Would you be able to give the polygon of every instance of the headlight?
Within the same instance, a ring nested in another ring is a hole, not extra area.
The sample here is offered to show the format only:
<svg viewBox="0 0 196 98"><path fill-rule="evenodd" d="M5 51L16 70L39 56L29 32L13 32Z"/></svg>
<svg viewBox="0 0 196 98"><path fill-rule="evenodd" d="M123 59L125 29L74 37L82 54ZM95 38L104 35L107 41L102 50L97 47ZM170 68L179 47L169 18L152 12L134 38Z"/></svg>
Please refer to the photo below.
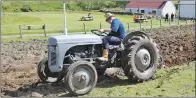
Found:
<svg viewBox="0 0 196 98"><path fill-rule="evenodd" d="M49 46L49 51L52 52L56 52L56 46Z"/></svg>

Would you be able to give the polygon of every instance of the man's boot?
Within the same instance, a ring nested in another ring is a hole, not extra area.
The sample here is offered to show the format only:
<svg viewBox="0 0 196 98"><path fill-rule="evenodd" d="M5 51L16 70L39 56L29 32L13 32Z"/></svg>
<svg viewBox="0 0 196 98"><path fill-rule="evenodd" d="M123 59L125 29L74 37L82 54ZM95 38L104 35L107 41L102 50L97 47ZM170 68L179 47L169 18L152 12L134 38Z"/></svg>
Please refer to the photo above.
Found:
<svg viewBox="0 0 196 98"><path fill-rule="evenodd" d="M108 61L108 51L109 53L108 49L103 49L103 52L102 57L98 58L98 60L103 61Z"/></svg>

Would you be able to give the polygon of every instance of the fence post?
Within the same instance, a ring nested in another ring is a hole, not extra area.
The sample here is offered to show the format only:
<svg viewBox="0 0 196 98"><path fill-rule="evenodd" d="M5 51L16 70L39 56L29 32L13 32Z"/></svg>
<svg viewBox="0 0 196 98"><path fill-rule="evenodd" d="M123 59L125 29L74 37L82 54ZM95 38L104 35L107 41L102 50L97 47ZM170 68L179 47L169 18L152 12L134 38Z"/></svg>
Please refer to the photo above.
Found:
<svg viewBox="0 0 196 98"><path fill-rule="evenodd" d="M30 28L32 27L28 26L28 30L32 29Z"/></svg>
<svg viewBox="0 0 196 98"><path fill-rule="evenodd" d="M102 29L102 25L100 21L100 29Z"/></svg>
<svg viewBox="0 0 196 98"><path fill-rule="evenodd" d="M20 24L19 26L20 34L20 38L22 38L22 29Z"/></svg>
<svg viewBox="0 0 196 98"><path fill-rule="evenodd" d="M152 17L151 19L151 30L152 28Z"/></svg>
<svg viewBox="0 0 196 98"><path fill-rule="evenodd" d="M86 27L85 23L83 23L84 27L84 31L86 35Z"/></svg>
<svg viewBox="0 0 196 98"><path fill-rule="evenodd" d="M193 32L196 32L194 30L195 30L194 26L195 28L194 24L194 20L192 20L193 22L192 26L193 26Z"/></svg>
<svg viewBox="0 0 196 98"><path fill-rule="evenodd" d="M169 19L169 27L171 24L171 19Z"/></svg>
<svg viewBox="0 0 196 98"><path fill-rule="evenodd" d="M193 27L195 33L196 31L196 17L195 17L193 22L194 24L193 23L194 29ZM196 3L195 1L195 5L196 7Z"/></svg>
<svg viewBox="0 0 196 98"><path fill-rule="evenodd" d="M45 38L46 36L46 25L45 24L43 26L44 32Z"/></svg>
<svg viewBox="0 0 196 98"><path fill-rule="evenodd" d="M178 23L178 32L180 35L181 37L180 27Z"/></svg>
<svg viewBox="0 0 196 98"><path fill-rule="evenodd" d="M186 20L186 26L187 24L187 18Z"/></svg>
<svg viewBox="0 0 196 98"><path fill-rule="evenodd" d="M141 29L141 21L139 21L140 23L140 31Z"/></svg>
<svg viewBox="0 0 196 98"><path fill-rule="evenodd" d="M160 20L160 28L162 26L161 21L161 17Z"/></svg>

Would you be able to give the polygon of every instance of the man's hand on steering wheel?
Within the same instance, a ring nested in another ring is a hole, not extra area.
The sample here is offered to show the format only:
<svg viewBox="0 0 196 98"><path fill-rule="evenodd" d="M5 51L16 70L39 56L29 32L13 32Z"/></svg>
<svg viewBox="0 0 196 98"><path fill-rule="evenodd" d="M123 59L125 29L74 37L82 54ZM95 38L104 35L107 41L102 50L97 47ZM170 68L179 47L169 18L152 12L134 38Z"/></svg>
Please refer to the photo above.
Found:
<svg viewBox="0 0 196 98"><path fill-rule="evenodd" d="M105 33L103 32L106 30L102 29L97 30L101 33Z"/></svg>
<svg viewBox="0 0 196 98"><path fill-rule="evenodd" d="M111 31L112 30L105 29L104 29L97 30L101 33L103 33L108 35Z"/></svg>

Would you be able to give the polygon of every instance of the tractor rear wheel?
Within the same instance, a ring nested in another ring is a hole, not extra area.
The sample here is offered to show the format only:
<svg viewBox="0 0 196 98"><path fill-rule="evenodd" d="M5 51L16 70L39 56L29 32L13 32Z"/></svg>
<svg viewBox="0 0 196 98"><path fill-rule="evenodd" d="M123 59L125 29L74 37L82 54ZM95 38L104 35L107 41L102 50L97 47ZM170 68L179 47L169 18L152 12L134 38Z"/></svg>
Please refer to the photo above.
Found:
<svg viewBox="0 0 196 98"><path fill-rule="evenodd" d="M152 39L145 35L140 32L136 31L134 36L134 33L130 38L126 40L125 45L125 54L127 54L126 57L125 61L126 63L123 67L125 74L129 79L136 81L141 81L148 80L153 77L154 73L155 73L157 68L159 64L158 65L159 55L159 51L156 45L156 43L154 43Z"/></svg>

